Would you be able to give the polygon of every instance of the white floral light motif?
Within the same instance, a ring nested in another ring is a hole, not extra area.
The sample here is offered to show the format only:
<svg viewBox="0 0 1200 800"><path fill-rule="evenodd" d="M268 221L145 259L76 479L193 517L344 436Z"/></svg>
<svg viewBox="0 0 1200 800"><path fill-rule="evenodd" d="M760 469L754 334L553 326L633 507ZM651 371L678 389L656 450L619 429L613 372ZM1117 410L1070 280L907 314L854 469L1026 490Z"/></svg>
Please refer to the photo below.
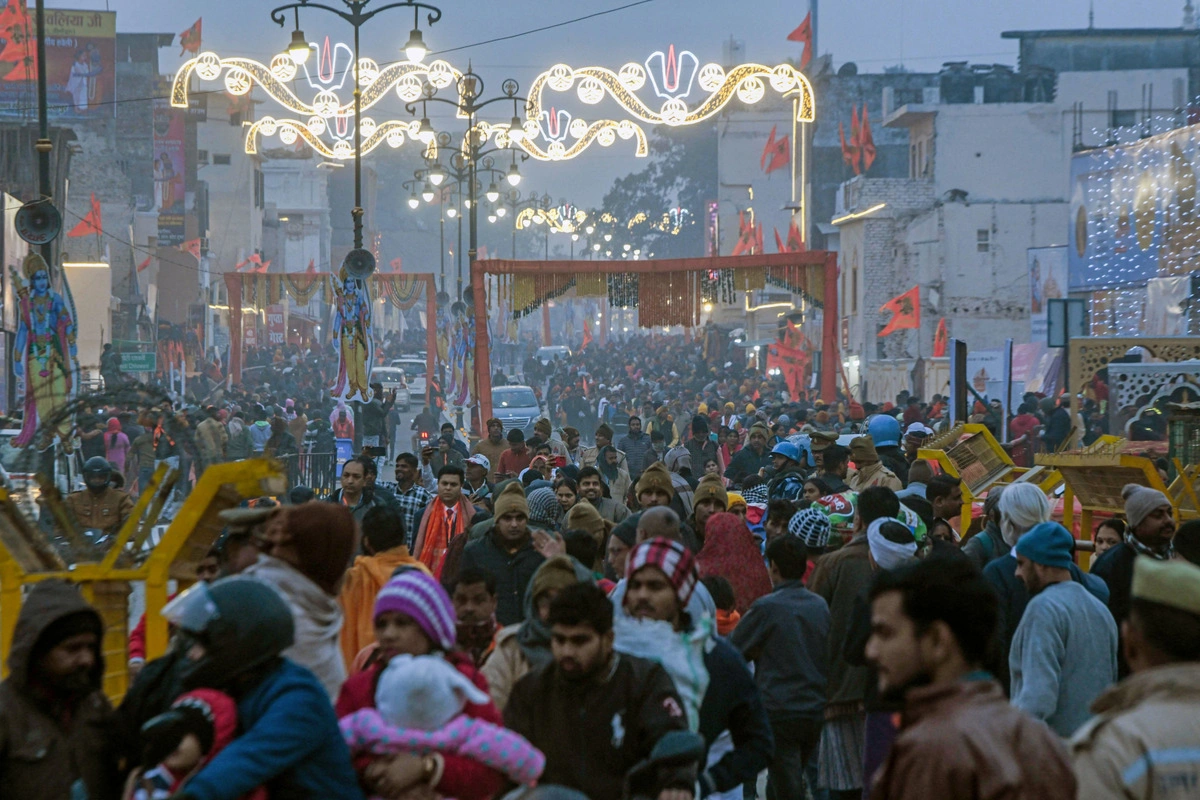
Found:
<svg viewBox="0 0 1200 800"><path fill-rule="evenodd" d="M639 90L645 85L646 75L642 65L634 63L628 63L621 67L618 75L621 85L630 91L635 92Z"/></svg>
<svg viewBox="0 0 1200 800"><path fill-rule="evenodd" d="M377 63L373 60L369 58L360 58L358 64L358 71L359 75L358 80L360 86L367 86L378 78L380 70Z"/></svg>
<svg viewBox="0 0 1200 800"><path fill-rule="evenodd" d="M291 125L286 124L279 127L279 138L282 143L289 146L294 144L298 138L298 134L296 128Z"/></svg>
<svg viewBox="0 0 1200 800"><path fill-rule="evenodd" d="M295 61L288 54L281 54L275 56L272 60L270 66L271 73L279 80L285 82L290 81L296 76L297 68Z"/></svg>

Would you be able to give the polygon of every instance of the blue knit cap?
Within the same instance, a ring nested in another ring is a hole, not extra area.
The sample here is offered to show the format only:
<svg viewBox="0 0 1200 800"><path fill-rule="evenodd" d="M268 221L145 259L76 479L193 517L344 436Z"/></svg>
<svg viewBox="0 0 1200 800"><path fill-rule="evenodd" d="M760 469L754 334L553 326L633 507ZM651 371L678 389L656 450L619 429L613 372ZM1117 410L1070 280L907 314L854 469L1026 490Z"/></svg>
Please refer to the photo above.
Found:
<svg viewBox="0 0 1200 800"><path fill-rule="evenodd" d="M1035 563L1054 568L1068 569L1073 562L1074 539L1070 532L1059 523L1048 521L1036 525L1020 537L1016 545L1017 554Z"/></svg>

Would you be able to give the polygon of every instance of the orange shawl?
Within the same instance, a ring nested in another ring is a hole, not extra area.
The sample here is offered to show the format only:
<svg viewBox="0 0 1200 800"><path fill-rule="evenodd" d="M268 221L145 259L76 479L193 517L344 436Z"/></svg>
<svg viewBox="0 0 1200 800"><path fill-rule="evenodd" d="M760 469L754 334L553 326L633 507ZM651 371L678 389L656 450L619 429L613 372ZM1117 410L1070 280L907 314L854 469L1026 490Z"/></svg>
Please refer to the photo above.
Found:
<svg viewBox="0 0 1200 800"><path fill-rule="evenodd" d="M373 611L377 594L390 578L396 568L403 565L413 566L427 572L427 568L410 554L406 546L401 545L373 556L358 556L353 565L347 572L339 596L339 602L344 612L344 621L340 637L340 644L344 660L349 670L358 653L365 647L375 642Z"/></svg>
<svg viewBox="0 0 1200 800"><path fill-rule="evenodd" d="M418 554L418 558L435 576L439 578L447 548L451 540L466 531L474 514L474 507L463 497L456 506L456 514L452 526L447 524L445 504L436 495L424 512L414 544L414 551Z"/></svg>

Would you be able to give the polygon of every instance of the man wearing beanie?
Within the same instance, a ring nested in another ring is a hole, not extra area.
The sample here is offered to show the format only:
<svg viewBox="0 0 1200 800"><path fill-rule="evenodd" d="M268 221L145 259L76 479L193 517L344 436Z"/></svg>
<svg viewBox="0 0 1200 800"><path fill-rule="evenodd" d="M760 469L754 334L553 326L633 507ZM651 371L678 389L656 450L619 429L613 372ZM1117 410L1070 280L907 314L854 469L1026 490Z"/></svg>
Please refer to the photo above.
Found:
<svg viewBox="0 0 1200 800"><path fill-rule="evenodd" d="M695 490L693 498L693 513L691 521L691 527L702 539L707 521L713 514L726 511L728 504L728 495L722 481L717 475L710 474L704 476L699 482Z"/></svg>
<svg viewBox="0 0 1200 800"><path fill-rule="evenodd" d="M612 523L602 518L597 509L587 502L575 504L567 513L562 526L562 531L581 530L589 534L596 544L596 559L594 563L584 565L594 572L599 572L602 568L605 544L609 534L613 527Z"/></svg>
<svg viewBox="0 0 1200 800"><path fill-rule="evenodd" d="M1106 800L1133 796L1157 800L1194 794L1200 761L1200 663L1200 568L1181 559L1165 562L1140 557L1134 564L1130 611L1122 628L1125 655L1133 674L1101 695L1091 706L1097 716L1077 732L1071 744L1080 797Z"/></svg>
<svg viewBox="0 0 1200 800"><path fill-rule="evenodd" d="M488 482L495 482L501 457L508 447L504 438L503 423L497 417L487 420L487 436L476 443L471 450L471 455L482 454L488 459L489 467L487 478Z"/></svg>
<svg viewBox="0 0 1200 800"><path fill-rule="evenodd" d="M685 446L691 457L691 463L694 473L702 473L705 463L710 459L719 462L717 444L711 440L709 423L706 417L698 414L691 420L691 436L687 439Z"/></svg>
<svg viewBox="0 0 1200 800"><path fill-rule="evenodd" d="M512 480L494 500L494 525L482 538L467 545L460 563L460 570L479 569L490 573L496 577L497 597L496 618L501 625L511 625L522 621L525 615L524 602L526 587L545 558L534 547L528 526L529 508L521 483Z"/></svg>
<svg viewBox="0 0 1200 800"><path fill-rule="evenodd" d="M769 764L775 743L758 688L742 657L727 640L715 637L710 630L703 650L703 660L708 679L706 687L697 686L694 674L683 674L674 661L665 663L690 715L697 711L700 732L709 748L723 731L730 731L734 748L705 770L700 776L701 796L728 791L753 780ZM699 621L691 618L686 610L699 579L694 557L680 542L656 537L638 545L630 555L627 566L628 582L622 602L624 611L633 620L651 623L667 623L676 633L694 635L698 632L694 627ZM634 632L627 625L620 625L614 646L618 651L646 657L662 653L635 652L627 632Z"/></svg>
<svg viewBox="0 0 1200 800"><path fill-rule="evenodd" d="M1136 557L1143 556L1156 560L1170 559L1171 542L1176 526L1170 501L1162 492L1135 484L1128 484L1122 489L1127 525L1124 542L1111 548L1093 564L1091 573L1105 580L1110 592L1109 608L1119 625L1129 613L1131 599L1130 590L1133 578L1133 567Z"/></svg>
<svg viewBox="0 0 1200 800"><path fill-rule="evenodd" d="M614 431L608 424L602 423L597 428L594 435L595 441L595 446L581 449L581 460L579 466L582 468L598 466L600 452L603 448L613 446ZM628 471L627 457L623 451L617 450L618 456L618 468Z"/></svg>
<svg viewBox="0 0 1200 800"><path fill-rule="evenodd" d="M749 476L759 475L761 471L770 466L770 458L767 446L767 442L770 437L770 432L766 426L760 422L755 424L750 428L747 446L738 451L727 468L724 476L732 482L735 487L740 487Z"/></svg>
<svg viewBox="0 0 1200 800"><path fill-rule="evenodd" d="M1072 580L1070 570L1073 560L1074 538L1061 524L1047 521L1035 525L1016 542L1017 573L1031 597L1015 633L1009 657L1012 705L1045 722L1062 737L1069 737L1090 717L1090 703L1117 680L1117 627L1107 608L1081 585Z"/></svg>
<svg viewBox="0 0 1200 800"><path fill-rule="evenodd" d="M644 510L653 506L669 506L675 494L671 477L664 464L657 462L648 467L642 474L636 485L635 494L639 507Z"/></svg>
<svg viewBox="0 0 1200 800"><path fill-rule="evenodd" d="M859 492L873 486L883 486L898 492L904 487L896 474L882 464L876 450L872 439L869 435L853 438L850 443L850 459L855 465L855 469L849 470L846 481L851 490Z"/></svg>
<svg viewBox="0 0 1200 800"><path fill-rule="evenodd" d="M22 603L8 656L9 675L0 685L0 798L19 800L38 798L111 798L119 796L120 787L114 767L116 756L106 729L112 710L100 686L105 667L100 648L103 626L100 615L83 600L76 588L63 581L49 580L36 584Z"/></svg>

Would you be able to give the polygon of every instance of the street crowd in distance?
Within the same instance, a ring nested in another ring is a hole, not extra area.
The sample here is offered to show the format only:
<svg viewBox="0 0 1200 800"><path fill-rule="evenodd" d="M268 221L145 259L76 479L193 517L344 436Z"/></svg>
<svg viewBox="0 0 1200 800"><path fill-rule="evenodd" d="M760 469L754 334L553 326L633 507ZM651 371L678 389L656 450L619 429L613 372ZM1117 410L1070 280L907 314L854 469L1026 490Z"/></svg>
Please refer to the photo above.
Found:
<svg viewBox="0 0 1200 800"><path fill-rule="evenodd" d="M948 427L947 399L902 396L879 406L846 397L793 396L780 378L749 368L703 339L645 334L542 362L533 351L492 382L531 386L546 410L525 429L486 419L478 431L443 411L433 374L429 404L400 432L395 395L376 385L370 403L330 402L320 356L291 347L251 354L244 384L229 390L199 381L189 398L148 407L100 401L79 419L85 488L66 499L83 528L116 531L159 462L181 470L181 494L214 464L266 455L285 463L290 490L221 512L222 536L162 612L172 627L167 653L147 659L144 618L127 637L131 686L115 708L100 690L104 628L99 612L66 582L37 582L25 597L0 690L0 797L9 800L388 798L406 800L516 798L619 800L930 798L1186 798L1200 787L1200 520L1178 524L1169 498L1146 485L1124 487L1124 513L1088 532L1094 553L1056 520L1055 501L1030 481L997 487L965 515L962 484L918 452ZM1012 419L985 396L972 405L972 418L1007 436L1014 461L1096 438L1104 399L1093 392L1073 419L1065 397L1027 396ZM415 340L381 346L380 359L413 352ZM336 459L338 440L351 441L350 458Z"/></svg>

